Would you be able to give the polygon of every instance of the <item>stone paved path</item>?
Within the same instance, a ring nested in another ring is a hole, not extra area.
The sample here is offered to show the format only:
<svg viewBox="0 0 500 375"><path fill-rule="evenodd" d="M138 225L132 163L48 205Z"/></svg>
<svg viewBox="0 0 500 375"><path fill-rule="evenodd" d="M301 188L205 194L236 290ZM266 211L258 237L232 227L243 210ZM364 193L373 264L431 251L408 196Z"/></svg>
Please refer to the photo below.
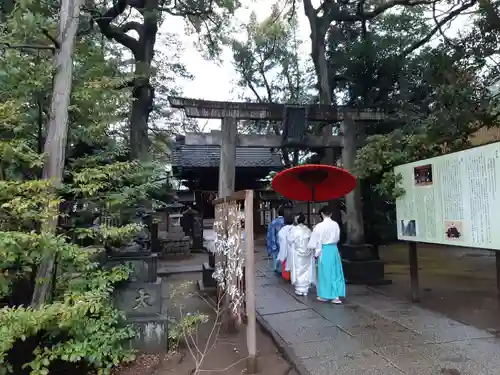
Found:
<svg viewBox="0 0 500 375"><path fill-rule="evenodd" d="M286 284L272 273L266 260L257 263L256 291L257 311L261 322L283 346L288 355L301 374L324 375L495 375L500 373L500 340L485 331L458 322L410 303L393 299L361 286L348 286L348 298L345 304L340 306L322 303L315 300L315 296L301 297L295 296L290 285Z"/></svg>

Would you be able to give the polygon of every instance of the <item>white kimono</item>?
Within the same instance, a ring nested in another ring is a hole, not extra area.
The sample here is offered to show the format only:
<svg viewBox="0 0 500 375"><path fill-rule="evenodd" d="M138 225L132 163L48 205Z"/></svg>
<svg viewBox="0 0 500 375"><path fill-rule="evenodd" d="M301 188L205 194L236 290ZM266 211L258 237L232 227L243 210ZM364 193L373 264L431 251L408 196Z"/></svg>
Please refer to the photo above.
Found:
<svg viewBox="0 0 500 375"><path fill-rule="evenodd" d="M314 282L314 263L313 250L307 247L311 235L311 231L307 226L300 224L291 229L288 236L290 244L290 254L288 263L290 263L291 273L291 281L296 293L300 295L306 295L310 287Z"/></svg>
<svg viewBox="0 0 500 375"><path fill-rule="evenodd" d="M285 270L288 271L290 270L287 259L289 258L289 252L290 254L289 247L288 236L290 231L293 227L293 225L286 225L280 229L278 233L279 251L278 255L277 256L277 260L282 263L287 260L287 262Z"/></svg>
<svg viewBox="0 0 500 375"><path fill-rule="evenodd" d="M314 228L309 241L308 248L314 249L315 253L315 257L320 257L322 253L322 249L323 245L330 244L337 244L340 238L340 229L338 224L330 218L327 217L321 222L317 224Z"/></svg>

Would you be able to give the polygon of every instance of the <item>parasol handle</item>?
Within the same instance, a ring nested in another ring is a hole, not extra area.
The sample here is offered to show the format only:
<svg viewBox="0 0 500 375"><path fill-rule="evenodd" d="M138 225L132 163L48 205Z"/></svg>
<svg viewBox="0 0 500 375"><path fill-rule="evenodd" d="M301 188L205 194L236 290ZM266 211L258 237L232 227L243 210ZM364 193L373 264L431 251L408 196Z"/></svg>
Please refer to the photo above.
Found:
<svg viewBox="0 0 500 375"><path fill-rule="evenodd" d="M313 185L311 185L311 201L308 201L307 206L307 213L308 223L310 227L312 225L311 216L311 202L314 202L315 200L315 186Z"/></svg>
<svg viewBox="0 0 500 375"><path fill-rule="evenodd" d="M308 201L307 204L307 218L309 227L311 227L311 201Z"/></svg>

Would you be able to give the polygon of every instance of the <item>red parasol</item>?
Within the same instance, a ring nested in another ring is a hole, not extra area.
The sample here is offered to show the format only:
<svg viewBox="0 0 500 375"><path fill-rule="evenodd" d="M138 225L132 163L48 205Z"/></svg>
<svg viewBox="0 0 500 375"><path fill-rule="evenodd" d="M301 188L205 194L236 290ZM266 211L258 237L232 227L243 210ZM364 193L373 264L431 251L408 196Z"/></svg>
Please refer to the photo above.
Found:
<svg viewBox="0 0 500 375"><path fill-rule="evenodd" d="M287 198L291 200L302 201L326 201L339 198L351 192L356 186L356 180L354 176L344 169L329 165L315 164L310 164L293 167L285 170L277 174L272 181L272 186L275 191Z"/></svg>

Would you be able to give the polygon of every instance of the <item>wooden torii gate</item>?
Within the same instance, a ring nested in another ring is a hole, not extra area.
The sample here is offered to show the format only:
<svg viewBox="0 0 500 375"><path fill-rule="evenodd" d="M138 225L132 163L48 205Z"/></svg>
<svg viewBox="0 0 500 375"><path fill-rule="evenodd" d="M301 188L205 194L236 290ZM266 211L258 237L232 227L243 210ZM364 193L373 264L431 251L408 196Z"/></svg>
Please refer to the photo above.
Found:
<svg viewBox="0 0 500 375"><path fill-rule="evenodd" d="M209 133L187 133L185 137L185 145L219 145L221 154L219 169L219 198L227 197L234 192L235 178L236 147L278 148L299 146L303 148L343 148L342 155L343 167L352 171L356 155L358 138L357 123L377 122L388 118L385 113L373 111L363 111L341 106L336 107L316 104L310 105L292 105L272 103L257 103L212 101L177 97L168 97L172 108L183 109L186 116L192 118L221 119L221 131L213 131ZM347 242L343 247L349 255L344 262L344 267L347 267L346 278L362 282L367 277L373 279L383 277L384 272L382 262L370 259L371 263L363 265L359 262L346 264L352 261L358 261L367 255L357 256L357 254L368 254L370 246L365 244L362 213L361 193L358 188L346 196ZM296 121L293 126L283 130L289 134L280 135L270 134L237 134L237 122L240 120ZM344 124L341 127L342 135L316 136L305 133L307 122L317 122L327 124L340 121ZM379 274L371 278L370 274ZM296 120L303 116L302 121Z"/></svg>

